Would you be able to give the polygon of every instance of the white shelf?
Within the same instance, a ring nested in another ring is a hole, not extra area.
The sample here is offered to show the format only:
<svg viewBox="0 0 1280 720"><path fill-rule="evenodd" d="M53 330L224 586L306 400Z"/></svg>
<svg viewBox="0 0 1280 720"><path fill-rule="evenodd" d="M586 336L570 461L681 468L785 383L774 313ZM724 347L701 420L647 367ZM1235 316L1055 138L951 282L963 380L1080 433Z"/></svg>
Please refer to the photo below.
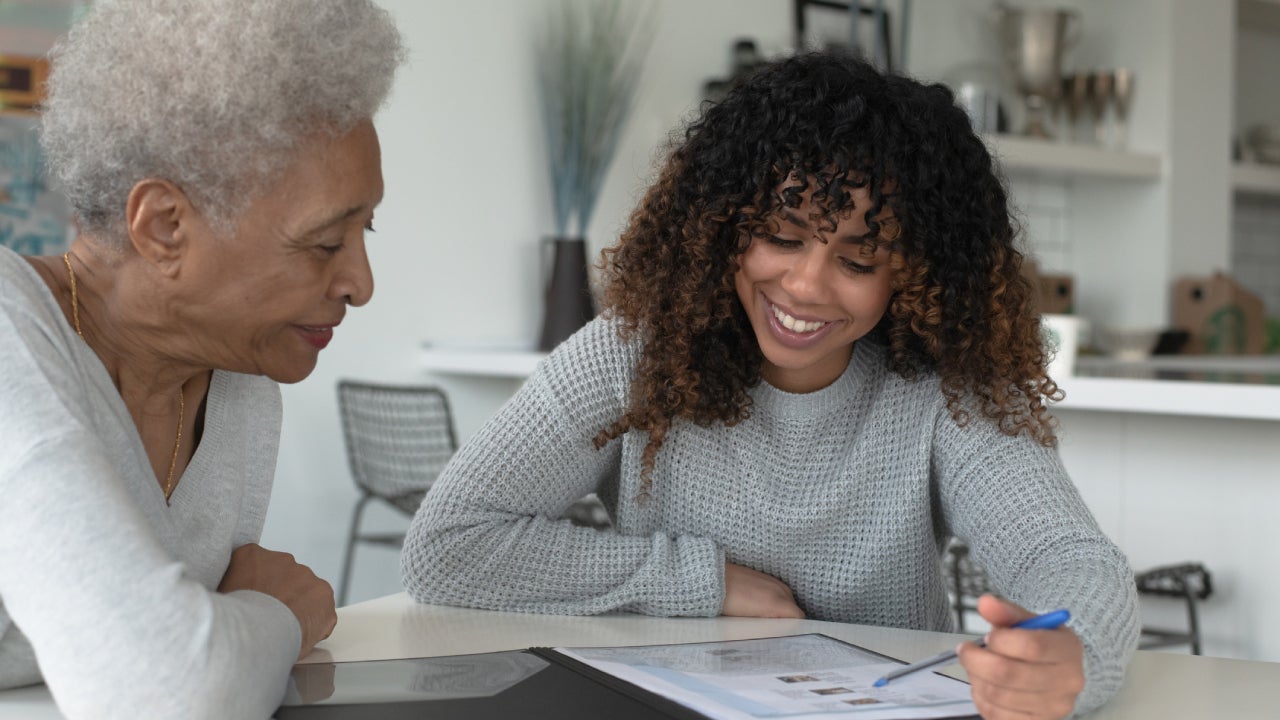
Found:
<svg viewBox="0 0 1280 720"><path fill-rule="evenodd" d="M524 349L498 349L425 346L420 354L421 366L427 371L440 374L499 378L522 379L528 376L548 353Z"/></svg>
<svg viewBox="0 0 1280 720"><path fill-rule="evenodd" d="M985 135L985 139L993 154L1007 171L1072 177L1074 176L1139 180L1158 180L1162 173L1162 158L1154 154L1112 151L1093 146L1032 139L1007 135Z"/></svg>
<svg viewBox="0 0 1280 720"><path fill-rule="evenodd" d="M1232 186L1236 192L1280 196L1280 165L1268 165L1256 163L1238 163L1233 166L1232 173Z"/></svg>
<svg viewBox="0 0 1280 720"><path fill-rule="evenodd" d="M1067 398L1051 407L1067 410L1081 410L1258 420L1280 421L1280 386L1268 385L1200 382L1173 380L1142 380L1077 376L1064 379L1061 384Z"/></svg>
<svg viewBox="0 0 1280 720"><path fill-rule="evenodd" d="M1268 385L1088 377L1078 376L1065 379L1062 383L1067 399L1053 406L1065 409L1280 421L1280 385ZM530 375L547 353L521 349L445 348L425 347L420 356L420 368L433 373L481 378L521 380Z"/></svg>

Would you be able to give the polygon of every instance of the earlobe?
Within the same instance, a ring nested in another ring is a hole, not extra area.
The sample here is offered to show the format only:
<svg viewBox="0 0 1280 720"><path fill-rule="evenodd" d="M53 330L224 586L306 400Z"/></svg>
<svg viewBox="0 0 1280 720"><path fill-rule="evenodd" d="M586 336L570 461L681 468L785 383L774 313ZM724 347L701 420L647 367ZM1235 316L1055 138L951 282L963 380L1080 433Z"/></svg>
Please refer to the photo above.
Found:
<svg viewBox="0 0 1280 720"><path fill-rule="evenodd" d="M150 262L165 275L174 276L179 271L187 246L188 225L194 221L194 209L185 194L177 186L166 180L149 178L138 182L130 192L126 209L126 219L131 245L138 254Z"/></svg>

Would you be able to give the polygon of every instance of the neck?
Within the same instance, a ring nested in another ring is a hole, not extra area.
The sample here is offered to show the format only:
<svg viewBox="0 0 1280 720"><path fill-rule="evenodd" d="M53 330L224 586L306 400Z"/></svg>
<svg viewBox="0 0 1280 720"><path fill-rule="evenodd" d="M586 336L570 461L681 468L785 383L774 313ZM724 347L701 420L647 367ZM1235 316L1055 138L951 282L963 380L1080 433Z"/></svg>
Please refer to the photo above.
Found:
<svg viewBox="0 0 1280 720"><path fill-rule="evenodd" d="M99 358L133 415L165 415L172 414L176 395L182 386L193 378L208 374L209 369L185 359L175 341L181 342L181 336L173 332L176 323L163 317L171 304L164 301L164 291L149 265L131 253L103 247L101 243L82 237L74 242L68 256L75 279L75 296L81 337ZM74 321L76 314L71 303L71 279L64 266L60 294L69 323Z"/></svg>

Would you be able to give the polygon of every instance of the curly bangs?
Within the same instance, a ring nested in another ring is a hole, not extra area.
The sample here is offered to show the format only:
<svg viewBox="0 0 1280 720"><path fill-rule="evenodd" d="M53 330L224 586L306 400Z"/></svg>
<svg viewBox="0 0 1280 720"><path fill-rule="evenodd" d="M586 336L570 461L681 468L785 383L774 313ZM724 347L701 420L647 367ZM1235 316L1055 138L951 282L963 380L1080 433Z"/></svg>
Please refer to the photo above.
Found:
<svg viewBox="0 0 1280 720"><path fill-rule="evenodd" d="M866 62L842 53L809 53L774 63L752 74L692 124L633 215L618 244L604 252L605 308L620 319L624 334L640 333L645 344L627 414L595 439L599 446L631 429L647 431L650 441L644 456L646 483L656 453L676 417L702 424L739 422L750 413L749 389L761 381L762 355L733 287L738 257L782 207L798 207L805 193L832 227L853 204L852 188L865 188L872 202L864 217L869 230L866 241L889 244L895 280L890 308L870 338L887 346L892 370L904 376L936 372L953 418L964 425L973 411L992 419L1009 435L1026 432L1044 445L1055 443L1046 403L1062 394L1044 372L1045 356L1029 285L1021 274L1022 259L1003 181L987 149L947 87L882 73ZM890 234L874 220L887 207L898 225Z"/></svg>

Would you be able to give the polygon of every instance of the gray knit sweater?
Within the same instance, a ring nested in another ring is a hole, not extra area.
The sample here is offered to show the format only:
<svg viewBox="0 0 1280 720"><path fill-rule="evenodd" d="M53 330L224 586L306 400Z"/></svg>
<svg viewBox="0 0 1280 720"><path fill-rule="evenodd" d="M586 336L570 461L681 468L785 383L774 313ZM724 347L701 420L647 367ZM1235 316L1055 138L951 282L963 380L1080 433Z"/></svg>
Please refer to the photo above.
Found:
<svg viewBox="0 0 1280 720"><path fill-rule="evenodd" d="M1109 698L1121 683L1138 635L1137 597L1127 560L1099 529L1064 471L1057 454L1024 436L1009 437L982 419L960 428L948 412L935 376L906 380L888 370L884 350L866 340L857 343L849 367L833 385L809 394L790 394L763 383L752 390L751 418L733 427L676 422L657 458L650 499L636 502L645 434L633 432L597 451L590 440L623 413L639 353L636 344L619 341L613 322L597 319L556 349L511 400L457 454L423 502L407 537L402 560L404 586L418 602L567 615L627 611L664 616L718 616L724 599L723 566L726 559L777 577L793 589L799 606L814 619L942 631L952 629L939 559L949 535L964 539L1001 594L1035 611L1069 608L1072 627L1085 642L1087 687L1076 708L1089 711ZM604 532L577 526L561 518L569 505L591 491L600 494L617 529Z"/></svg>
<svg viewBox="0 0 1280 720"><path fill-rule="evenodd" d="M69 718L266 718L277 707L302 638L295 615L277 599L255 591L215 592L235 547L259 540L273 480L281 416L279 387L267 378L217 371L211 377L200 444L167 504L128 410L96 353L76 336L43 280L23 258L0 246L0 495L4 508L0 522L0 689L46 681L61 711Z"/></svg>

